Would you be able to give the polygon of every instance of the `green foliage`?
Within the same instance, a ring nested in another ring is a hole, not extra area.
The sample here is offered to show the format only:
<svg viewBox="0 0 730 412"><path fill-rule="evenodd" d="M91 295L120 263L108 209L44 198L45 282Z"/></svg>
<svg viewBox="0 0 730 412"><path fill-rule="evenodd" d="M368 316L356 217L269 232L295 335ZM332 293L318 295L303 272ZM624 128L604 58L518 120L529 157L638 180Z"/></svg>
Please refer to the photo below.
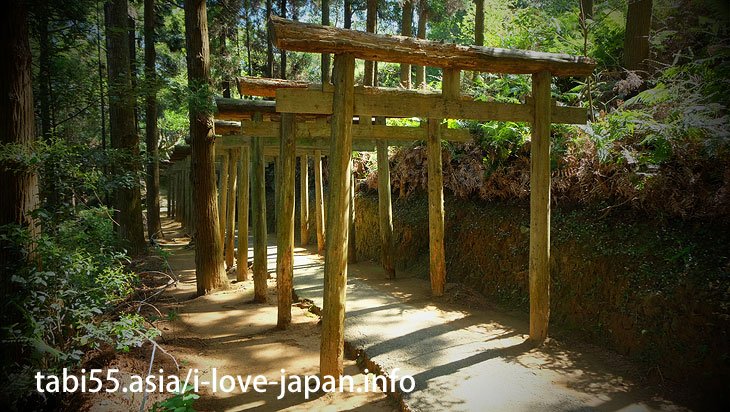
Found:
<svg viewBox="0 0 730 412"><path fill-rule="evenodd" d="M40 369L55 372L64 367L72 367L80 361L86 349L93 348L105 342L124 350L138 346L159 334L157 330L146 326L144 318L137 314L107 315L129 296L138 282L137 276L124 267L126 257L115 248L112 223L106 208L92 208L82 211L73 219L61 221L54 236L45 233L33 240L27 231L11 225L0 228L0 241L19 256L32 257L33 265L24 264L25 259L10 264L1 270L10 274L8 287L12 292L2 304L2 341L8 352L18 355L2 366L1 375L10 380L28 381L24 374ZM19 398L30 393L29 388L22 388L13 397ZM44 225L50 224L50 220L42 219Z"/></svg>
<svg viewBox="0 0 730 412"><path fill-rule="evenodd" d="M164 401L153 404L152 412L195 412L192 406L195 400L199 399L199 395L192 393L188 393L194 388L191 386L185 386L181 391L174 396Z"/></svg>

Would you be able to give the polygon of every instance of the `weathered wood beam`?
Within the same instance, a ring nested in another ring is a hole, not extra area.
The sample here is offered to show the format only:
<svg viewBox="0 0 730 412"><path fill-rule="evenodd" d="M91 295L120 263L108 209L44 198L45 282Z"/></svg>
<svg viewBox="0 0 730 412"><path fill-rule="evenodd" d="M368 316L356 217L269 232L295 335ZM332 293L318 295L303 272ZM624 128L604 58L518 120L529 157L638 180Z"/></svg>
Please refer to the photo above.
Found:
<svg viewBox="0 0 730 412"><path fill-rule="evenodd" d="M217 109L217 113L215 117L218 119L231 120L236 120L235 116L242 116L246 118L251 116L255 113L276 113L276 103L272 101L261 100L241 99L226 98L216 97L215 101Z"/></svg>
<svg viewBox="0 0 730 412"><path fill-rule="evenodd" d="M250 160L249 147L243 146L241 149L239 172L238 197L238 226L237 267L237 281L248 281L248 234L249 212L249 198Z"/></svg>
<svg viewBox="0 0 730 412"><path fill-rule="evenodd" d="M315 212L317 237L318 254L323 255L325 250L325 222L323 202L323 184L322 161L322 152L319 150L315 150L314 155L314 168L315 176L314 174L315 186Z"/></svg>
<svg viewBox="0 0 730 412"><path fill-rule="evenodd" d="M300 242L302 246L306 246L308 244L309 224L309 189L308 156L306 154L299 156L300 172Z"/></svg>
<svg viewBox="0 0 730 412"><path fill-rule="evenodd" d="M463 98L447 100L438 94L425 94L413 91L406 92L372 93L376 89L366 88L358 88L355 94L354 115L367 114L375 116L435 118L448 119L467 119L485 121L498 121L531 122L534 117L534 105L496 102L487 102L475 101ZM310 89L279 89L277 93L276 103L278 111L286 112L295 110L299 113L322 114L327 115L332 113L332 92ZM583 108L555 106L553 123L577 124L586 124L588 117L588 110Z"/></svg>
<svg viewBox="0 0 730 412"><path fill-rule="evenodd" d="M276 93L276 89L283 88L304 88L309 87L311 83L307 82L290 80L245 76L237 77L238 89L240 94L242 95L268 97L275 97Z"/></svg>
<svg viewBox="0 0 730 412"><path fill-rule="evenodd" d="M241 130L241 126L240 121L220 120L216 119L214 123L214 134L219 136L226 135L233 135L240 134Z"/></svg>
<svg viewBox="0 0 730 412"><path fill-rule="evenodd" d="M385 140L378 140L377 145L378 187L379 224L381 241L381 250L382 264L387 277L390 279L394 279L396 275L395 266L395 257L392 216L392 202L390 178L390 171L388 153L388 142ZM384 117L375 117L376 125L382 125L387 121ZM417 128L419 132L423 133L422 128Z"/></svg>
<svg viewBox="0 0 730 412"><path fill-rule="evenodd" d="M260 139L265 149L265 155L273 154L278 156L278 149L280 145L280 137L256 137L232 136L224 136L217 138L216 145L216 150L220 150L222 153L233 148L251 144L252 139ZM327 138L301 138L297 140L297 148L302 154L306 151L316 150L327 151L330 149L330 140ZM353 146L353 151L375 151L376 139L358 139ZM269 151L270 147L276 149L274 152Z"/></svg>
<svg viewBox="0 0 730 412"><path fill-rule="evenodd" d="M281 185L278 201L282 203L276 207L278 214L276 223L277 231L277 291L278 309L277 328L285 330L291 322L291 310L293 290L293 266L294 232L295 188L295 180L296 158L295 154L296 142L295 138L297 123L294 114L284 112L282 116L281 131L281 142L279 160L279 168L280 176L277 183Z"/></svg>
<svg viewBox="0 0 730 412"><path fill-rule="evenodd" d="M344 325L346 294L347 266L348 222L351 178L352 142L352 122L354 98L354 79L355 57L351 54L335 54L333 81L335 88L333 104L337 109L333 114L331 124L331 154L329 158L330 178L327 213L327 235L324 270L324 295L320 355L320 374L323 378L329 376L338 380L343 374L344 342Z"/></svg>
<svg viewBox="0 0 730 412"><path fill-rule="evenodd" d="M262 303L267 301L267 280L268 276L267 265L267 239L266 214L265 170L263 142L259 139L254 138L252 142L252 181L251 194L253 226L254 248L253 277L254 281L254 301ZM254 115L255 120L262 121L262 115L259 113Z"/></svg>
<svg viewBox="0 0 730 412"><path fill-rule="evenodd" d="M227 218L228 194L229 167L230 157L230 152L226 150L223 154L223 162L220 170L219 187L219 220L221 243L223 246L225 243L225 238Z"/></svg>
<svg viewBox="0 0 730 412"><path fill-rule="evenodd" d="M234 263L235 224L236 224L235 216L236 212L236 194L238 175L238 166L240 155L240 148L236 148L231 151L231 157L229 165L228 195L227 216L227 227L228 229L225 235L225 253L224 251L226 268L231 268Z"/></svg>
<svg viewBox="0 0 730 412"><path fill-rule="evenodd" d="M428 184L429 206L429 244L430 266L430 277L433 296L442 296L444 291L446 277L444 239L444 221L442 155L441 150L440 127L438 127L441 119L428 119L427 133L428 137L427 149L428 153Z"/></svg>
<svg viewBox="0 0 730 412"><path fill-rule="evenodd" d="M521 50L516 50L476 46L465 46L400 36L391 36L298 22L271 15L269 23L271 32L277 47L283 50L318 53L350 53L360 59L464 70L496 73L527 74L548 70L555 76L562 77L574 76L585 77L592 73L596 65L595 60L587 57Z"/></svg>
<svg viewBox="0 0 730 412"><path fill-rule="evenodd" d="M414 141L423 140L423 131L416 127L376 125L369 125L361 123L352 125L352 136L355 143L362 139L386 139L392 141ZM280 136L280 122L261 122L241 121L240 126L245 136L276 137ZM324 139L329 139L330 125L322 121L308 123L300 123L297 128L297 139L317 138ZM442 125L442 139L457 142L467 142L473 140L468 129L449 129L446 125Z"/></svg>
<svg viewBox="0 0 730 412"><path fill-rule="evenodd" d="M357 258L355 224L355 176L353 172L349 175L351 180L349 198L348 231L348 249L347 251L349 263L357 263ZM351 164L350 169L354 170Z"/></svg>
<svg viewBox="0 0 730 412"><path fill-rule="evenodd" d="M550 273L549 269L550 251L550 141L551 105L550 100L551 72L543 71L532 76L532 85L535 107L535 117L532 125L530 185L530 237L529 260L530 324L530 340L541 341L547 337L550 309Z"/></svg>

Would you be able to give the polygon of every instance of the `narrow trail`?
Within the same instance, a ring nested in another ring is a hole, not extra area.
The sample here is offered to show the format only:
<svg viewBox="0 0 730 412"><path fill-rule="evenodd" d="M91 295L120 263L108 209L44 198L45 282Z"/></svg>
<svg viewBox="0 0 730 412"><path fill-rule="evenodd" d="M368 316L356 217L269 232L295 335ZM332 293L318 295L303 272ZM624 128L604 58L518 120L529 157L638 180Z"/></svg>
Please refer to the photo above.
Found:
<svg viewBox="0 0 730 412"><path fill-rule="evenodd" d="M284 331L274 329L277 317L275 279L269 279L269 302L265 304L253 304L253 281L233 283L231 290L195 298L194 250L185 247L190 240L180 229L179 223L164 218L163 222L166 238L159 244L170 253L169 263L181 281L178 287L169 289L158 306L168 312L173 311L179 315L179 319L168 323L167 330L163 330L163 347L185 365L180 372L184 378L189 369L197 369L201 381L210 381L214 367L219 380L224 374L243 377L263 375L270 381L281 381L281 368L289 375L317 375L319 362L319 333L318 318L306 309L292 307L292 326ZM211 386L201 386L200 399L193 404L197 411L360 411L364 412L395 411L399 409L396 402L382 393L333 393L311 397L307 400L302 393L288 393L281 399L277 399L281 392L279 384L267 386L265 393L259 393L250 388L243 394L238 388L230 393L212 392ZM354 376L356 385L364 379L354 360L346 360L345 373ZM276 249L272 246L269 250L269 271L275 276ZM235 282L235 272L228 276Z"/></svg>
<svg viewBox="0 0 730 412"><path fill-rule="evenodd" d="M289 393L279 401L280 385L270 385L265 393L234 391L227 395L204 386L194 407L201 411L271 411L275 410L388 411L401 410L440 411L535 410L558 411L611 411L686 410L658 396L641 382L635 365L606 350L576 343L567 344L553 338L537 349L526 342L528 325L522 318L496 311L469 309L458 287L448 284L446 296L436 299L430 296L428 283L411 273L399 273L396 281L384 279L379 265L369 261L350 265L348 287L345 339L348 348L366 358L365 366L388 373L398 367L398 376L413 375L416 389L411 393L387 397L382 393L332 393L305 400L303 394ZM234 283L231 290L195 298L194 253L176 222L164 220L166 239L161 245L172 253L169 262L181 280L179 287L166 293L161 306L180 315L164 332L164 346L178 359L186 362L182 375L190 368L198 369L202 380L209 380L213 367L219 375L263 375L278 382L283 368L287 374L313 375L318 373L320 329L317 318L303 305L292 307L292 326L286 331L276 330L275 239L269 238L269 304L252 304L253 281ZM296 247L294 266L294 286L297 297L322 307L323 261L314 248ZM346 359L345 374L353 376L357 387L366 379L355 361Z"/></svg>

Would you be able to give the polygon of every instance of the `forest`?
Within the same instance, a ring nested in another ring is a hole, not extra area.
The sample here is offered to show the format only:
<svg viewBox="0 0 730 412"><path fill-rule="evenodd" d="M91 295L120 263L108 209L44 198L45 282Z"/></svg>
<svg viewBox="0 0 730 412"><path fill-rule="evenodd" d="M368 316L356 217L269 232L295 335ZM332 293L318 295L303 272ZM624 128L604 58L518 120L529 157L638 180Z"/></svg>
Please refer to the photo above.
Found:
<svg viewBox="0 0 730 412"><path fill-rule="evenodd" d="M0 121L0 230L2 403L9 410L70 411L312 411L650 411L729 410L730 398L730 4L722 0L14 0L3 3Z"/></svg>

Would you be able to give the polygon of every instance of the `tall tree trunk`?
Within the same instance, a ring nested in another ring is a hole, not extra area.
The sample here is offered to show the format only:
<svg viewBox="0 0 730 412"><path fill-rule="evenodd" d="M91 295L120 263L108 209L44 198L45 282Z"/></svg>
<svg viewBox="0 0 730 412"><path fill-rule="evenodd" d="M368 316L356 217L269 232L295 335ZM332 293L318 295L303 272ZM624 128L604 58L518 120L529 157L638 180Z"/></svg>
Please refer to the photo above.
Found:
<svg viewBox="0 0 730 412"><path fill-rule="evenodd" d="M274 59L273 48L270 30L268 23L267 26L267 61L266 72L265 74L267 78L272 78L274 70L273 68L274 64ZM273 6L272 4L273 0L266 0L266 20L272 14Z"/></svg>
<svg viewBox="0 0 730 412"><path fill-rule="evenodd" d="M49 34L48 7L41 6L41 11L38 17L39 51L39 72L38 77L41 125L41 135L43 139L50 140L53 134L52 130L50 100L51 78L51 45ZM45 201L45 205L46 209L53 212L57 209L58 201L58 196L56 183L57 177L56 169L55 165L48 164L44 176L41 193Z"/></svg>
<svg viewBox="0 0 730 412"><path fill-rule="evenodd" d="M629 0L626 21L626 26L623 63L625 69L632 70L638 69L644 60L649 57L649 38L652 15L652 0Z"/></svg>
<svg viewBox="0 0 730 412"><path fill-rule="evenodd" d="M230 79L226 72L226 67L228 60L227 42L230 33L228 13L231 13L230 5L227 0L221 0L222 8L220 15L218 17L218 25L221 26L220 31L220 46L219 55L223 62L222 67L223 78L221 83L223 98L230 98L231 96Z"/></svg>
<svg viewBox="0 0 730 412"><path fill-rule="evenodd" d="M475 45L480 46L484 46L484 14L485 0L475 0L476 9L475 10ZM472 83L477 77L479 72L472 72Z"/></svg>
<svg viewBox="0 0 730 412"><path fill-rule="evenodd" d="M367 0L366 9L366 31L372 33L376 33L377 23L377 0ZM364 66L364 77L363 84L368 85L375 85L376 74L373 61L365 61Z"/></svg>
<svg viewBox="0 0 730 412"><path fill-rule="evenodd" d="M331 64L330 55L325 53L326 54L321 54L321 78L322 84L330 83L331 73ZM330 5L329 0L322 0L322 25L326 26L330 26Z"/></svg>
<svg viewBox="0 0 730 412"><path fill-rule="evenodd" d="M352 0L344 0L344 28L347 29L351 29L352 23Z"/></svg>
<svg viewBox="0 0 730 412"><path fill-rule="evenodd" d="M593 5L594 1L592 0L580 0L581 11L585 19L592 19L593 17Z"/></svg>
<svg viewBox="0 0 730 412"><path fill-rule="evenodd" d="M128 17L129 31L129 51L130 65L129 65L131 76L132 93L136 94L138 90L137 87L137 72L136 49L136 27L134 18L131 16ZM134 120L135 130L139 133L139 117L136 97L133 101Z"/></svg>
<svg viewBox="0 0 730 412"><path fill-rule="evenodd" d="M427 16L428 0L420 0L418 12L419 12L418 16L417 37L421 39L426 39L427 20ZM420 88L425 87L426 81L426 66L416 66L416 88Z"/></svg>
<svg viewBox="0 0 730 412"><path fill-rule="evenodd" d="M413 5L413 0L403 0L402 18L401 25L401 35L409 37L412 35ZM403 87L407 89L411 89L411 65L402 63L400 65L400 82Z"/></svg>
<svg viewBox="0 0 730 412"><path fill-rule="evenodd" d="M281 48L280 53L280 79L287 79L286 71L287 65L287 51ZM280 11L281 17L286 18L286 0L280 0Z"/></svg>
<svg viewBox="0 0 730 412"><path fill-rule="evenodd" d="M206 106L200 107L191 102L190 109L190 131L192 151L192 176L195 223L195 252L197 289L199 295L205 294L215 289L228 287L229 283L225 273L223 262L223 248L220 234L215 176L213 120L212 114ZM206 0L185 0L184 5L185 12L188 80L190 90L203 101L212 102L212 91L209 87L211 80Z"/></svg>
<svg viewBox="0 0 730 412"><path fill-rule="evenodd" d="M101 31L102 17L98 7L97 8L97 20L96 24L97 36L98 75L99 83L100 105L101 135L101 145L102 151L106 154L107 145L106 130L105 96L104 95L104 79L103 75L104 71L103 64L101 38ZM104 202L107 206L110 205L110 200L109 191L105 190L104 193ZM108 168L106 163L102 166L102 170L105 175L108 173Z"/></svg>
<svg viewBox="0 0 730 412"><path fill-rule="evenodd" d="M250 2L247 1L246 6L245 20L246 28L246 36L247 58L247 66L248 68L247 73L249 76L253 76L251 54L251 41L250 30L251 26L250 17L250 9L251 7Z"/></svg>
<svg viewBox="0 0 730 412"><path fill-rule="evenodd" d="M41 136L45 139L51 138L51 119L49 94L51 74L51 46L49 36L49 25L47 8L43 6L41 13L38 17L39 49L39 76L38 76L41 124Z"/></svg>
<svg viewBox="0 0 730 412"><path fill-rule="evenodd" d="M114 0L106 4L107 60L110 98L109 108L111 144L124 158L118 163L119 167L118 172L135 174L140 170L139 153L139 136L135 127L134 97L130 68L130 47L127 31L129 27L128 20L128 0ZM137 255L145 251L145 241L142 217L140 186L136 181L132 187L119 187L115 192L115 204L118 214L118 233L121 239L126 242L132 255Z"/></svg>
<svg viewBox="0 0 730 412"><path fill-rule="evenodd" d="M0 63L0 144L16 145L30 151L35 140L35 131L31 60L32 56L29 43L26 2L14 1L3 3L0 48L4 57ZM37 173L27 165L4 159L0 164L0 187L2 187L3 199L0 203L0 227L9 224L16 224L28 229L34 234L38 233L34 219L28 214L38 206L38 184ZM10 248L0 247L0 270L3 296L10 292L10 277L13 272L6 270L8 265L23 259L19 252Z"/></svg>
<svg viewBox="0 0 730 412"><path fill-rule="evenodd" d="M146 105L146 131L147 165L146 198L148 235L150 239L156 238L159 234L162 238L160 215L159 188L159 164L158 141L157 108L156 96L157 92L157 84L155 64L156 60L155 40L155 9L154 0L144 0L145 66L145 76L147 85L146 89L147 93L145 101Z"/></svg>

